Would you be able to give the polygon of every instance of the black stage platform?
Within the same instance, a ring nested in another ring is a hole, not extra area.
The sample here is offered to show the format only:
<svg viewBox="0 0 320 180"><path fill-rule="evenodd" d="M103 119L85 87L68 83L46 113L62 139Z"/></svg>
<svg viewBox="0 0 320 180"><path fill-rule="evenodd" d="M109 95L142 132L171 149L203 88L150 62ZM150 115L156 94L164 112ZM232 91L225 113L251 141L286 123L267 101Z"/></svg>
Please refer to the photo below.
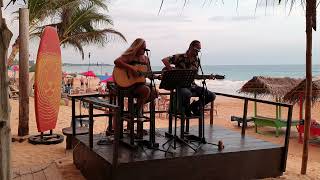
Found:
<svg viewBox="0 0 320 180"><path fill-rule="evenodd" d="M102 179L107 180L115 179L120 180L177 180L181 179L186 180L230 180L255 179L281 176L285 169L285 152L284 147L272 143L247 136L242 138L241 133L218 127L211 127L207 126L205 130L207 141L216 143L221 139L226 147L220 153L216 146L206 144L196 153L191 149L186 146L179 147L179 143L174 155L168 154L165 158L165 153L161 151L148 150L146 147L134 151L120 145L119 150L119 162L117 167L112 167L112 145L96 145L101 135L94 135L94 145L91 151L89 147L89 139L88 135L84 135L76 136L75 146L73 153L74 163L77 167L87 179L98 180ZM160 149L162 145L166 140L164 134L167 129L156 130L156 142L160 143ZM198 127L192 127L190 132L196 134Z"/></svg>

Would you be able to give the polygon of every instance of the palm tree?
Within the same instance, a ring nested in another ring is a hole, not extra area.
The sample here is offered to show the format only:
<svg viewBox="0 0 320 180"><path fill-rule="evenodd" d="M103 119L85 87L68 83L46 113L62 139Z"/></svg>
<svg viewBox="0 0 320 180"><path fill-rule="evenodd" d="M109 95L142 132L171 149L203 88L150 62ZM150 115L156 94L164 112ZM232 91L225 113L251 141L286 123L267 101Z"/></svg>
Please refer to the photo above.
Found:
<svg viewBox="0 0 320 180"><path fill-rule="evenodd" d="M120 32L108 27L112 26L112 21L110 17L98 12L99 8L107 10L107 7L103 0L28 0L28 7L30 11L29 20L29 33L31 38L36 37L40 37L45 26L53 26L57 28L58 34L60 41L60 45L65 46L71 46L76 48L81 54L84 59L84 55L83 46L91 44L98 44L102 46L109 42L114 38L119 38L122 40L126 41L125 37ZM19 45L19 38L15 42L12 52L9 59L10 63L18 51ZM18 132L26 132L28 135L27 126L20 126L20 120L19 125ZM97 27L103 27L100 29Z"/></svg>
<svg viewBox="0 0 320 180"><path fill-rule="evenodd" d="M107 10L107 6L104 0L28 0L29 16L29 32L31 38L40 37L42 30L45 26L54 26L58 29L58 33L62 47L71 46L76 48L84 58L83 46L91 44L98 44L102 46L114 39L118 38L122 40L126 41L125 37L119 32L109 27L113 25L111 18L108 16L98 12L99 8ZM12 50L8 60L8 66L12 65L14 58L18 52L19 48L19 39L18 37L12 47ZM99 26L105 27L101 29L96 28Z"/></svg>
<svg viewBox="0 0 320 180"><path fill-rule="evenodd" d="M75 8L64 8L59 14L59 18L58 23L46 24L48 25L57 27L60 40L60 44L64 46L72 46L76 48L81 54L83 59L84 55L83 46L90 44L96 44L102 46L109 42L115 38L120 38L125 41L125 37L119 32L111 28L97 29L96 30L95 25L102 25L106 24L108 25L112 25L112 21L110 17L98 12L96 7L92 4L84 6L79 6ZM42 30L45 26L42 26L35 29L31 36L32 37L41 35Z"/></svg>

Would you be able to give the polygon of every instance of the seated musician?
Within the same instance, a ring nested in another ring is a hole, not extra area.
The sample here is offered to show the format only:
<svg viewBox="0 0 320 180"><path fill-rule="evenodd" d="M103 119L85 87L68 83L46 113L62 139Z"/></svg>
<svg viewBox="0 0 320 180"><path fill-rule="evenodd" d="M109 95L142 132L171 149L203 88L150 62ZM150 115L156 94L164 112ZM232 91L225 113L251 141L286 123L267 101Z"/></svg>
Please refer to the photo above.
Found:
<svg viewBox="0 0 320 180"><path fill-rule="evenodd" d="M114 61L115 66L126 70L135 77L139 77L140 73L133 67L136 65L146 65L150 71L151 69L148 57L144 55L146 50L146 41L138 37L131 45L123 54ZM148 102L155 99L157 95L156 94L155 90L151 91L151 89L149 85L145 83L141 83L139 84L135 84L127 88L133 89L132 90L133 95L137 98L136 110L141 116L141 110L143 109L143 105Z"/></svg>
<svg viewBox="0 0 320 180"><path fill-rule="evenodd" d="M203 102L202 92L206 92L205 93L204 105L205 104L207 104L215 99L215 95L214 93L207 90L206 89L203 91L203 88L194 83L188 88L181 88L180 94L181 96L179 100L182 101L181 104L184 105L185 111L186 116L191 116L192 114L196 115L200 115L201 113L202 106ZM164 58L162 61L167 69L170 70L172 69L171 65L174 65L176 69L194 69L198 71L199 70L200 62L198 55L201 49L201 45L200 41L196 40L195 40L190 43L188 50L184 53L171 56ZM198 101L195 101L190 104L190 100L192 96L200 97Z"/></svg>

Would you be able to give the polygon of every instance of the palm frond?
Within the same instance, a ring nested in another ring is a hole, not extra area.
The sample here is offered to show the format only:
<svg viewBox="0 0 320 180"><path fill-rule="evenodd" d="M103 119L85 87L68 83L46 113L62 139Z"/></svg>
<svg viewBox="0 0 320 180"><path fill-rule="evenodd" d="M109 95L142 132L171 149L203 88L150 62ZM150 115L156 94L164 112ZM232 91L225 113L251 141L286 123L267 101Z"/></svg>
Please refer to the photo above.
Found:
<svg viewBox="0 0 320 180"><path fill-rule="evenodd" d="M84 52L82 44L78 41L73 39L74 40L70 40L62 45L65 47L69 47L70 46L74 47L77 51L79 51L82 57L83 60L84 58Z"/></svg>
<svg viewBox="0 0 320 180"><path fill-rule="evenodd" d="M97 30L89 32L84 32L71 35L67 37L61 41L62 44L70 40L77 40L83 45L87 45L92 43L102 45L100 46L104 46L107 43L113 40L119 39L125 41L126 43L126 38L119 32L113 29L105 29L101 30Z"/></svg>

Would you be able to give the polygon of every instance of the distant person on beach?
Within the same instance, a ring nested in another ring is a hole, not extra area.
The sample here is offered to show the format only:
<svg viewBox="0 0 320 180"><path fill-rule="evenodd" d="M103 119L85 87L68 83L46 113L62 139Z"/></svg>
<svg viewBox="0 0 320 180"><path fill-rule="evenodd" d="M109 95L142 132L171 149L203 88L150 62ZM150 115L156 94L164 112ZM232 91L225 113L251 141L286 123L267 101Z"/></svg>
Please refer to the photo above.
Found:
<svg viewBox="0 0 320 180"><path fill-rule="evenodd" d="M148 57L144 55L146 50L146 41L138 37L131 45L123 54L114 61L115 66L121 68L128 70L133 76L137 77L139 76L139 72L134 69L134 65L144 65L148 66L149 71L151 69ZM152 91L148 84L137 84L130 87L128 88L132 89L132 92L135 97L137 97L137 106L136 111L140 114L144 104L156 98L157 94L157 92L153 89Z"/></svg>
<svg viewBox="0 0 320 180"><path fill-rule="evenodd" d="M83 76L81 76L80 81L80 87L83 88L84 84L84 80Z"/></svg>
<svg viewBox="0 0 320 180"><path fill-rule="evenodd" d="M75 87L74 86L74 78L71 78L71 88Z"/></svg>
<svg viewBox="0 0 320 180"><path fill-rule="evenodd" d="M88 78L87 77L85 84L87 90L88 87Z"/></svg>
<svg viewBox="0 0 320 180"><path fill-rule="evenodd" d="M202 106L203 102L204 101L204 104L207 104L215 99L215 95L214 93L207 90L208 89L202 90L204 89L200 86L199 86L194 83L192 83L191 87L185 88L181 88L180 95L180 99L182 106L183 104L185 109L185 113L187 116L191 116L192 114L196 115L200 115L201 113ZM167 57L163 59L162 60L167 70L170 70L174 68L172 66L173 64L175 69L193 69L198 71L199 70L200 62L198 55L201 49L201 45L200 41L196 40L195 40L190 43L188 50L185 53L177 54ZM195 101L193 101L190 105L190 100L192 96L195 97L193 96L199 97L199 100ZM204 91L205 95L205 99L203 100L203 99L202 95ZM181 106L180 109L182 108Z"/></svg>

